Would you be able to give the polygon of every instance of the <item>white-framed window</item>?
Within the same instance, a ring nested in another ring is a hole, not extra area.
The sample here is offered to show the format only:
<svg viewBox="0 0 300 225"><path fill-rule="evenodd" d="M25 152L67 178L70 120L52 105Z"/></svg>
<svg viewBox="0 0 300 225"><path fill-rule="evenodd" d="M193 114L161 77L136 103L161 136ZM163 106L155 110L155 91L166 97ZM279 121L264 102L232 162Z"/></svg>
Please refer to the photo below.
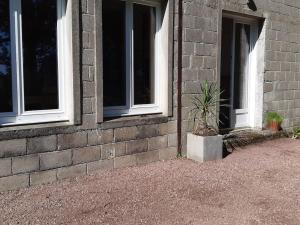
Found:
<svg viewBox="0 0 300 225"><path fill-rule="evenodd" d="M160 0L128 0L124 1L116 0L110 1L103 1L103 94L104 116L121 116L147 114L162 113L162 98L167 90L164 87L164 78L162 66L163 62L161 55L162 44L161 37L161 31L162 21Z"/></svg>
<svg viewBox="0 0 300 225"><path fill-rule="evenodd" d="M0 126L8 125L64 121L69 121L71 113L70 105L72 85L69 64L70 52L69 35L67 31L66 16L67 0L1 0L0 5Z"/></svg>

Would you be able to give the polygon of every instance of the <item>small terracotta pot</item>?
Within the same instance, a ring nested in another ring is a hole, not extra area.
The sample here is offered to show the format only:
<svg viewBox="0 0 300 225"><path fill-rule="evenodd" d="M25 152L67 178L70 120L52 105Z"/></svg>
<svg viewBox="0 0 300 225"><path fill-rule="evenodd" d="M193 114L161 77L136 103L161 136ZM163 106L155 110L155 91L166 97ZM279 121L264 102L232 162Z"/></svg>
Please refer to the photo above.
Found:
<svg viewBox="0 0 300 225"><path fill-rule="evenodd" d="M268 127L270 130L275 131L279 131L281 128L281 123L279 123L276 121L271 121L273 122L269 122Z"/></svg>

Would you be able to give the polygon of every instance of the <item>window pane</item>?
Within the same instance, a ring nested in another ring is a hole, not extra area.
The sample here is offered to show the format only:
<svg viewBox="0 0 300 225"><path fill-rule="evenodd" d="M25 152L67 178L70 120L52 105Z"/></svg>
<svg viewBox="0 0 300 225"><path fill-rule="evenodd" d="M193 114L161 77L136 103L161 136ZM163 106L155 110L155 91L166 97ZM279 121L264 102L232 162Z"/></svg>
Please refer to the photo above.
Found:
<svg viewBox="0 0 300 225"><path fill-rule="evenodd" d="M154 103L154 76L155 70L154 63L155 38L156 30L156 21L155 8L147 6L135 4L134 7L134 17L133 15L134 23L134 87L134 105L145 104L150 104Z"/></svg>
<svg viewBox="0 0 300 225"><path fill-rule="evenodd" d="M1 0L0 3L0 113L7 112L12 112L13 109L12 104L12 86L11 63L11 56L10 33L10 25L9 0Z"/></svg>
<svg viewBox="0 0 300 225"><path fill-rule="evenodd" d="M104 75L103 79L104 97L104 106L122 106L126 105L126 89L125 52L125 3L119 0L111 0L109 1L103 1L103 69Z"/></svg>
<svg viewBox="0 0 300 225"><path fill-rule="evenodd" d="M235 46L235 62L234 85L234 109L244 109L248 108L248 71L248 64L250 49L250 25L236 23Z"/></svg>
<svg viewBox="0 0 300 225"><path fill-rule="evenodd" d="M57 9L56 0L22 0L22 27L23 49L23 55L24 85L25 111L39 110L58 109L59 105L58 96L58 79L57 56Z"/></svg>

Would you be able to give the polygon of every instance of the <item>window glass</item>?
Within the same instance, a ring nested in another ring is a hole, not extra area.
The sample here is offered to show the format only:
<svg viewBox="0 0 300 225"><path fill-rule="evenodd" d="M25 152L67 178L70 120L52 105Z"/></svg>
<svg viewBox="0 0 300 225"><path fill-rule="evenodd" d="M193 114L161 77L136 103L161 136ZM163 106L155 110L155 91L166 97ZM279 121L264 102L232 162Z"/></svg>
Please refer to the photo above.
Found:
<svg viewBox="0 0 300 225"><path fill-rule="evenodd" d="M250 25L237 23L236 25L235 42L235 59L234 92L234 109L244 109L248 108L248 76L247 78L248 70L248 64L250 49Z"/></svg>
<svg viewBox="0 0 300 225"><path fill-rule="evenodd" d="M13 110L12 103L12 84L11 63L11 54L10 31L10 21L9 4L9 0L1 0L0 3L0 113L6 112L10 112Z"/></svg>
<svg viewBox="0 0 300 225"><path fill-rule="evenodd" d="M59 108L58 92L58 78L57 55L57 1L51 0L22 0L22 28L23 50L24 91L25 111L57 109Z"/></svg>
<svg viewBox="0 0 300 225"><path fill-rule="evenodd" d="M103 1L103 68L104 78L103 82L104 102L104 106L126 106L126 74L125 63L126 59L125 54L126 54L125 49L125 2L118 0L111 0L109 1Z"/></svg>
<svg viewBox="0 0 300 225"><path fill-rule="evenodd" d="M134 105L145 104L153 104L155 95L154 86L155 65L154 62L155 41L156 27L156 21L155 8L143 5L135 4L133 11L134 46Z"/></svg>

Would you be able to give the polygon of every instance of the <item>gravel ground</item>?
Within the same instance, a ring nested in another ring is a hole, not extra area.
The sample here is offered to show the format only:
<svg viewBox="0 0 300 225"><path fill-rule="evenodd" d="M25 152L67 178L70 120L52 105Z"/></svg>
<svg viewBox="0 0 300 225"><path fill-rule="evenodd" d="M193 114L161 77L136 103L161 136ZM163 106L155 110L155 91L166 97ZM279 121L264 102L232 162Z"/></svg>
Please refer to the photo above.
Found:
<svg viewBox="0 0 300 225"><path fill-rule="evenodd" d="M256 225L262 224L277 225L300 225L300 141L285 139L280 139L247 147L232 154L222 161L212 162L201 164L186 160L177 160L166 162L159 162L144 166L101 172L90 176L82 177L49 185L0 194L1 211L0 216L0 224L41 225L52 224L78 224L83 225L90 224L113 225L157 224L162 225Z"/></svg>

